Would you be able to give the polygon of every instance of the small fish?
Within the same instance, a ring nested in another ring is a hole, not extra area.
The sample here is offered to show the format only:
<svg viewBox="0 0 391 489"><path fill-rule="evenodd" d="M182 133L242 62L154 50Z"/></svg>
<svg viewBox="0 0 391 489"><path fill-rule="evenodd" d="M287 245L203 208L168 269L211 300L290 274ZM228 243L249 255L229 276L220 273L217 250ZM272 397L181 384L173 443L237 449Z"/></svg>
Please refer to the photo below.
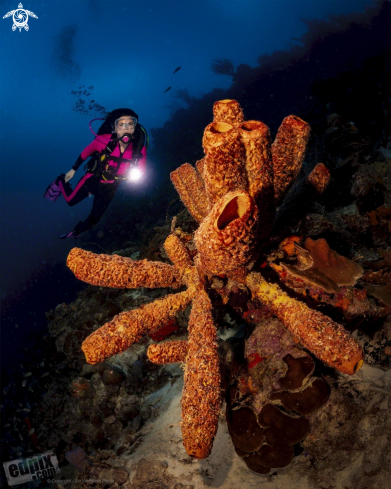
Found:
<svg viewBox="0 0 391 489"><path fill-rule="evenodd" d="M177 72L181 69L181 66L180 66L178 67L177 67L173 73L175 74Z"/></svg>
<svg viewBox="0 0 391 489"><path fill-rule="evenodd" d="M48 376L49 374L49 372L46 372L41 376L42 378Z"/></svg>
<svg viewBox="0 0 391 489"><path fill-rule="evenodd" d="M33 428L31 428L28 433L30 436L35 433L35 429Z"/></svg>
<svg viewBox="0 0 391 489"><path fill-rule="evenodd" d="M19 432L19 436L20 440L24 441L23 440L23 437Z"/></svg>
<svg viewBox="0 0 391 489"><path fill-rule="evenodd" d="M169 91L172 87L170 86L162 93L165 93Z"/></svg>
<svg viewBox="0 0 391 489"><path fill-rule="evenodd" d="M30 372L28 372L24 374L24 378L25 376L26 378L31 376L33 374Z"/></svg>
<svg viewBox="0 0 391 489"><path fill-rule="evenodd" d="M7 428L11 426L10 423L8 423L4 425L4 428Z"/></svg>
<svg viewBox="0 0 391 489"><path fill-rule="evenodd" d="M45 361L44 359L40 365L42 368L44 365Z"/></svg>
<svg viewBox="0 0 391 489"><path fill-rule="evenodd" d="M27 381L28 380L24 379L21 385L23 386L21 387L25 387L27 383Z"/></svg>

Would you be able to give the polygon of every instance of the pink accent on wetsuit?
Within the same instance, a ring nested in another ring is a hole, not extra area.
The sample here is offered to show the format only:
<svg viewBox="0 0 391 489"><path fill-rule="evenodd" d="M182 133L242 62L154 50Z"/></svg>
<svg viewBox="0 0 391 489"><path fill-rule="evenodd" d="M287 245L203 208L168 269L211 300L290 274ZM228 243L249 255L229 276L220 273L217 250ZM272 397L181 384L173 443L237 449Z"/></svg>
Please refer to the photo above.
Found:
<svg viewBox="0 0 391 489"><path fill-rule="evenodd" d="M111 138L111 134L106 134L98 137L103 139L103 141L97 138L93 141L84 149L80 155L83 161L84 161L95 152L102 153L103 152ZM69 203L73 199L89 178L93 177L93 173L86 173L77 184L69 196L68 194L67 196L62 180L59 180L58 185L65 200ZM142 156L137 165L144 175L145 174L146 162L146 147L144 146L141 151ZM133 150L133 144L131 141L122 156L122 157L129 160L132 158ZM120 163L120 168L119 168L116 176L122 176L126 174L130 165L129 163ZM120 156L120 150L118 142L111 155L118 157ZM108 166L115 169L117 166L117 162L110 160L110 155L108 158ZM114 183L114 180L100 180L100 183L106 184L110 184ZM106 140L108 142L102 142Z"/></svg>
<svg viewBox="0 0 391 489"><path fill-rule="evenodd" d="M89 144L81 153L82 160L85 160L94 153L97 152L101 153L106 148L107 144L96 138L96 139ZM146 162L146 150L145 145L141 151L143 157L139 160L138 165L139 169L145 174ZM116 176L122 176L127 173L129 167L129 163L121 163L118 171ZM125 151L122 156L123 158L130 159L132 158L133 150L133 143L131 142L127 147ZM118 142L116 146L111 155L113 156L120 157L121 156L120 151L119 144ZM111 133L99 136L104 140L109 141L111 137ZM117 166L117 162L111 161L108 157L109 167L113 167L115 169ZM101 180L102 183L112 183L114 180L109 181Z"/></svg>
<svg viewBox="0 0 391 489"><path fill-rule="evenodd" d="M83 178L79 181L75 188L70 195L67 195L63 185L62 179L58 181L58 185L66 202L68 202L72 200L79 190L89 178L93 176L93 173L86 173Z"/></svg>

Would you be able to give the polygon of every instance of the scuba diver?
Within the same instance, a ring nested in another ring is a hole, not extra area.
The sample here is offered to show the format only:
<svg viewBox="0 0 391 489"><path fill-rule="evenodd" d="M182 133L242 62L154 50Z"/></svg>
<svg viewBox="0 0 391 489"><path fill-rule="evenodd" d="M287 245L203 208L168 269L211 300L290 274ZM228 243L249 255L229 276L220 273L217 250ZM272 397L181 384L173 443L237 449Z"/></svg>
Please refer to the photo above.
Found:
<svg viewBox="0 0 391 489"><path fill-rule="evenodd" d="M145 174L148 137L146 130L138 122L138 115L131 109L123 108L114 110L104 119L93 119L90 123L90 129L96 137L81 153L74 165L66 174L62 174L47 188L44 197L54 201L62 194L69 206L76 205L87 197L93 195L94 199L90 215L84 221L80 221L71 232L61 235L60 239L75 238L97 224L113 199L122 180L136 181ZM90 156L93 156L84 167L86 172L81 178L73 189L69 182L83 162ZM95 120L105 120L96 134L91 127L91 123Z"/></svg>

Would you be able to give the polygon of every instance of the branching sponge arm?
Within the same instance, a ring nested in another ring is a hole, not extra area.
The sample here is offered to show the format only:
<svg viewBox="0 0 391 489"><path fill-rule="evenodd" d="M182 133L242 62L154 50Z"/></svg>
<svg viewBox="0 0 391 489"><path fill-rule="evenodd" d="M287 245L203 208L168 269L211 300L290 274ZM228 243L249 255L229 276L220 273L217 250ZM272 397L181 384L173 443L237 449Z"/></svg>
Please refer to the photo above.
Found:
<svg viewBox="0 0 391 489"><path fill-rule="evenodd" d="M115 354L122 353L134 343L139 341L144 334L154 332L160 327L175 317L177 313L185 309L188 304L191 300L194 294L194 290L187 290L178 294L170 295L134 310L121 313L115 317L112 321L107 323L89 336L85 340L82 345L82 349L86 357L87 363L94 364L101 362Z"/></svg>
<svg viewBox="0 0 391 489"><path fill-rule="evenodd" d="M276 285L267 283L259 273L251 273L247 279L247 284L254 296L261 300L268 307L303 344L307 348L325 363L343 373L352 375L363 365L363 352L361 348L344 328L319 312L309 308L304 304L291 298Z"/></svg>
<svg viewBox="0 0 391 489"><path fill-rule="evenodd" d="M67 265L78 279L93 285L118 288L136 288L143 287L152 288L179 287L181 283L179 275L176 269L171 265L159 262L151 262L146 260L134 261L130 258L113 255L96 254L79 248L73 248L70 252L67 259Z"/></svg>
<svg viewBox="0 0 391 489"><path fill-rule="evenodd" d="M211 302L205 291L199 290L193 302L189 323L189 332L188 351L182 400L182 426L183 442L188 455L204 460L210 453L217 430L219 413L221 401L220 396L220 373L216 330L211 313Z"/></svg>
<svg viewBox="0 0 391 489"><path fill-rule="evenodd" d="M163 343L155 344L150 345L147 352L148 359L152 362L156 364L183 363L185 363L188 351L188 342L185 340L179 340L175 341L168 341Z"/></svg>
<svg viewBox="0 0 391 489"><path fill-rule="evenodd" d="M170 178L182 201L196 221L200 223L207 214L209 209L204 182L197 170L188 163L185 163L170 174Z"/></svg>

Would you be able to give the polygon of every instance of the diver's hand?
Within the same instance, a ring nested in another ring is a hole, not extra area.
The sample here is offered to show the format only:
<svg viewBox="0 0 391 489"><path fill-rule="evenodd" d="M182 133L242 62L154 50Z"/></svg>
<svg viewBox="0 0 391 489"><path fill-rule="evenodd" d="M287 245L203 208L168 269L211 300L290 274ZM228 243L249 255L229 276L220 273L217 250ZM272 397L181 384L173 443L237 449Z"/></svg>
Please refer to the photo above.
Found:
<svg viewBox="0 0 391 489"><path fill-rule="evenodd" d="M71 169L70 171L65 174L65 179L64 177L65 182L67 182L71 179L72 179L75 173L75 170Z"/></svg>

